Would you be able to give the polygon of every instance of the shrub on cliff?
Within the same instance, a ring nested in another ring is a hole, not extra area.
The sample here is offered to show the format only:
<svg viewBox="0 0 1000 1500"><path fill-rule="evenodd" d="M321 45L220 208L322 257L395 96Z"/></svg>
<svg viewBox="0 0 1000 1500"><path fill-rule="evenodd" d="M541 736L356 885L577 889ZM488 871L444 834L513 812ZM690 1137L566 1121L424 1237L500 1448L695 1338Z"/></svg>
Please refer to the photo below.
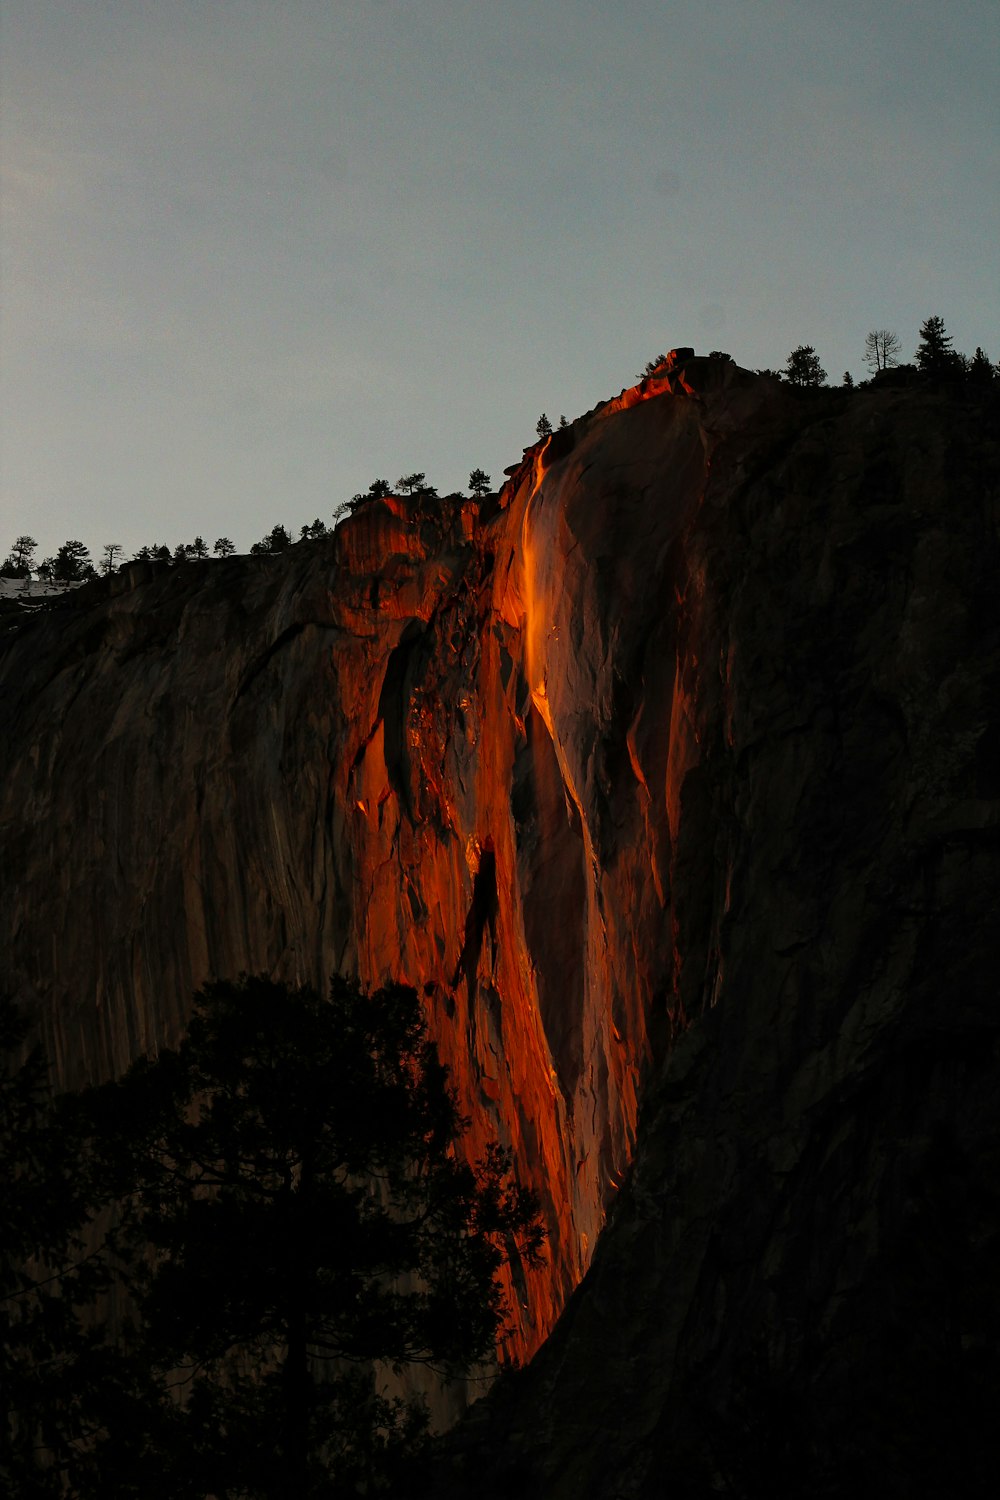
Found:
<svg viewBox="0 0 1000 1500"><path fill-rule="evenodd" d="M270 1497L355 1492L373 1493L418 1446L425 1423L421 1407L383 1389L374 1370L424 1364L452 1376L490 1355L505 1311L497 1273L511 1255L537 1260L542 1236L533 1197L510 1179L507 1156L495 1149L473 1167L458 1160L453 1146L463 1127L413 990L394 985L370 995L335 977L329 999L259 977L212 984L198 995L189 1033L178 1049L137 1063L122 1081L91 1092L81 1103L107 1193L124 1205L119 1249L137 1314L130 1340L141 1368L158 1383L164 1399L108 1424L97 1446L95 1472L118 1493L227 1494ZM181 1381L183 1406L166 1400L168 1383Z"/></svg>

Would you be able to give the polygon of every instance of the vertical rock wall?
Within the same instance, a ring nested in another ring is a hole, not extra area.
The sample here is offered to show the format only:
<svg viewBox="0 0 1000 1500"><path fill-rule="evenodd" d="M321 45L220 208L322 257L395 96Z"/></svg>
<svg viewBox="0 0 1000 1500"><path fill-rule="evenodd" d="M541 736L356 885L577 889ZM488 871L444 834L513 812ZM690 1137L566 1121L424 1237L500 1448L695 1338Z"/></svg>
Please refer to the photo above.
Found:
<svg viewBox="0 0 1000 1500"><path fill-rule="evenodd" d="M466 1494L585 1500L707 1495L990 1494L995 1484L995 1417L1000 1391L1000 1087L1000 755L1000 418L995 399L879 384L867 391L787 398L734 425L709 401L702 421L715 432L703 501L685 536L686 589L677 611L687 729L667 750L672 930L677 956L674 1043L644 1092L634 1167L585 1280L530 1369L476 1410L451 1450L435 1494ZM669 770L696 746L679 788Z"/></svg>
<svg viewBox="0 0 1000 1500"><path fill-rule="evenodd" d="M515 1275L512 1356L530 1354L547 1334L586 1267L634 1152L641 1087L671 1036L725 1023L713 1085L724 1099L749 1097L779 1056L794 1117L820 1074L835 1089L865 1036L879 925L898 880L873 851L937 817L944 791L974 829L989 829L996 791L961 790L992 744L979 667L964 671L957 642L975 639L960 574L986 557L979 522L957 541L947 527L951 415L936 396L888 391L802 398L716 361L691 361L683 371L643 382L528 452L481 515L471 503L391 499L366 506L328 538L274 558L196 563L89 588L3 637L0 666L4 736L2 925L7 985L36 1006L63 1084L106 1076L181 1034L193 990L206 978L254 970L321 985L332 970L417 985L471 1125L469 1150L499 1137L539 1192L551 1236L545 1269ZM890 944L907 974L919 958L921 922L915 917L895 924ZM693 1198L703 1225L730 1179L711 1169ZM951 734L942 692L962 727Z"/></svg>
<svg viewBox="0 0 1000 1500"><path fill-rule="evenodd" d="M391 499L366 506L328 539L278 557L140 570L79 592L6 636L1 667L6 745L3 914L9 986L37 1007L61 1083L71 1085L122 1071L137 1054L177 1040L194 990L205 978L255 970L321 985L335 968L375 985L393 978L417 985L471 1125L470 1151L498 1136L539 1191L551 1238L546 1268L517 1276L512 1355L536 1348L582 1273L633 1150L639 1082L650 1059L649 1015L672 990L671 870L682 776L693 755L682 535L700 503L707 461L699 404L663 381L607 405L528 453L486 518L469 503Z"/></svg>

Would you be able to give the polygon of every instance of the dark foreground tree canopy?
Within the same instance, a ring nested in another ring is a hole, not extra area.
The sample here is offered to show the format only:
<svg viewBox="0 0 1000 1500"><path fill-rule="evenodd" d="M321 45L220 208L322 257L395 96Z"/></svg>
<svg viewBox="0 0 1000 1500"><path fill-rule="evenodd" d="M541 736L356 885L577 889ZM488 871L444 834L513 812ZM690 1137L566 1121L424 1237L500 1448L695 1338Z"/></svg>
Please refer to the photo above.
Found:
<svg viewBox="0 0 1000 1500"><path fill-rule="evenodd" d="M9 1413L7 1438L20 1446L3 1457L16 1487L37 1466L55 1461L78 1495L277 1496L379 1492L400 1462L412 1463L426 1425L422 1409L389 1392L385 1372L424 1363L455 1377L491 1355L506 1309L496 1273L511 1254L537 1260L542 1239L534 1199L511 1180L507 1155L495 1148L474 1167L460 1161L453 1147L463 1128L413 990L395 985L370 995L335 977L329 998L260 978L208 985L199 995L188 1034L178 1049L136 1064L123 1080L62 1102L62 1128L82 1147L91 1198L114 1207L115 1223L102 1252L132 1301L123 1336L100 1368L77 1361L86 1413L62 1412L58 1440L50 1445L37 1419L50 1392Z"/></svg>
<svg viewBox="0 0 1000 1500"><path fill-rule="evenodd" d="M8 1496L57 1496L63 1493L61 1471L49 1461L66 1450L71 1436L89 1431L92 1422L77 1391L82 1374L99 1358L100 1337L81 1314L107 1289L107 1266L101 1258L87 1253L83 1236L91 1217L76 1145L52 1111L46 1062L37 1046L24 1057L24 1044L30 1028L27 1019L7 997L0 997L0 1492Z"/></svg>

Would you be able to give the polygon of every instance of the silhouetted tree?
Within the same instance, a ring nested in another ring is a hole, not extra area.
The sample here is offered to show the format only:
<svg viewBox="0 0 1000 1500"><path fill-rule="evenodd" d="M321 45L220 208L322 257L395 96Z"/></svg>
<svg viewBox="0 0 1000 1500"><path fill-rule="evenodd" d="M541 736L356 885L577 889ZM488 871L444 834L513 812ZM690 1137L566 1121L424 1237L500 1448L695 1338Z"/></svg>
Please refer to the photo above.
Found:
<svg viewBox="0 0 1000 1500"><path fill-rule="evenodd" d="M473 495L480 498L491 491L491 476L479 467L470 472L468 483L469 488Z"/></svg>
<svg viewBox="0 0 1000 1500"><path fill-rule="evenodd" d="M83 1102L111 1185L124 1204L124 1243L132 1244L132 1291L138 1306L137 1344L145 1367L164 1378L171 1369L189 1375L184 1410L156 1414L140 1444L136 1434L105 1438L105 1471L114 1475L123 1442L134 1464L137 1442L159 1477L181 1465L166 1493L281 1497L336 1493L373 1493L394 1452L411 1452L424 1428L420 1409L379 1391L372 1364L426 1364L455 1375L490 1354L505 1311L496 1273L510 1255L537 1261L542 1236L533 1197L511 1181L506 1155L494 1149L474 1167L461 1163L452 1148L463 1127L413 990L394 985L368 996L345 979L333 979L329 999L260 977L210 985L197 996L190 1030L178 1049L136 1064L123 1081L89 1093ZM178 1425L160 1452L164 1419Z"/></svg>
<svg viewBox="0 0 1000 1500"><path fill-rule="evenodd" d="M352 514L360 508L374 501L390 497L393 493L392 489L387 480L378 478L371 483L366 491L354 494L349 501L343 503L333 512L335 524L346 514ZM421 474L415 474L409 477L415 482L424 480L425 476ZM401 488L404 481L398 481Z"/></svg>
<svg viewBox="0 0 1000 1500"><path fill-rule="evenodd" d="M397 482L398 488L404 492L411 493L424 490L426 486L426 475L422 472L416 472L400 477Z"/></svg>
<svg viewBox="0 0 1000 1500"><path fill-rule="evenodd" d="M709 353L708 358L720 360L727 362L734 362L732 355L727 352L719 350L714 350Z"/></svg>
<svg viewBox="0 0 1000 1500"><path fill-rule="evenodd" d="M266 555L279 553L289 548L292 544L291 538L287 530L283 525L277 524L258 542L253 544L250 550L253 555Z"/></svg>
<svg viewBox="0 0 1000 1500"><path fill-rule="evenodd" d="M826 372L822 367L813 346L799 346L790 353L783 374L790 384L805 387L818 387L826 380Z"/></svg>
<svg viewBox="0 0 1000 1500"><path fill-rule="evenodd" d="M227 537L220 537L214 544L213 551L216 556L223 558L233 555L236 549L234 543Z"/></svg>
<svg viewBox="0 0 1000 1500"><path fill-rule="evenodd" d="M54 568L54 576L61 581L74 582L97 577L90 557L89 551L83 543L77 540L69 540L57 550Z"/></svg>
<svg viewBox="0 0 1000 1500"><path fill-rule="evenodd" d="M981 347L977 346L974 354L968 365L967 376L969 383L975 386L989 386L998 378L998 370L992 363Z"/></svg>
<svg viewBox="0 0 1000 1500"><path fill-rule="evenodd" d="M33 554L38 542L30 535L22 534L16 538L9 554L0 569L0 575L9 577L24 578L30 574L33 564Z"/></svg>
<svg viewBox="0 0 1000 1500"><path fill-rule="evenodd" d="M666 354L662 354L650 360L646 364L638 377L640 380L654 375L665 366L667 362L667 358Z"/></svg>
<svg viewBox="0 0 1000 1500"><path fill-rule="evenodd" d="M300 539L313 539L321 537L327 534L327 528L324 522L319 518L315 518L312 523L308 523L303 525L300 530Z"/></svg>
<svg viewBox="0 0 1000 1500"><path fill-rule="evenodd" d="M561 414L559 419L558 426L559 429L565 429L569 424L565 415Z"/></svg>
<svg viewBox="0 0 1000 1500"><path fill-rule="evenodd" d="M872 373L898 365L902 346L897 333L887 329L875 329L868 333L865 340L864 360L867 367Z"/></svg>
<svg viewBox="0 0 1000 1500"><path fill-rule="evenodd" d="M842 380L842 386L849 389L854 387L854 382L850 371L845 371Z"/></svg>
<svg viewBox="0 0 1000 1500"><path fill-rule="evenodd" d="M208 557L209 549L203 538L198 534L188 548L189 554L198 559L203 559Z"/></svg>
<svg viewBox="0 0 1000 1500"><path fill-rule="evenodd" d="M540 438L550 435L553 431L551 422L544 411L540 416L536 424L536 434Z"/></svg>
<svg viewBox="0 0 1000 1500"><path fill-rule="evenodd" d="M920 342L914 356L919 369L935 377L954 377L963 373L963 359L952 348L952 337L947 334L943 320L940 316L930 316L920 327Z"/></svg>
<svg viewBox="0 0 1000 1500"><path fill-rule="evenodd" d="M121 544L113 543L108 543L103 546L101 564L101 571L106 577L114 570L117 558L123 551Z"/></svg>

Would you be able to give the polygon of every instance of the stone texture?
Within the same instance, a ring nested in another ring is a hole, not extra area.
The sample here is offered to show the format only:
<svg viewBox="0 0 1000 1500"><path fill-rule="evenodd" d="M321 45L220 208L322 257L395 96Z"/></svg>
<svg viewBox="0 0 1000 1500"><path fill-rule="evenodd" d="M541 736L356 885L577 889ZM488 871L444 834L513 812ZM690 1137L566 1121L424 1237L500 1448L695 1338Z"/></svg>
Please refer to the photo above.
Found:
<svg viewBox="0 0 1000 1500"><path fill-rule="evenodd" d="M547 1268L518 1278L509 1353L521 1357L539 1344L584 1270L633 1148L639 1081L651 1055L647 1017L671 987L668 896L678 784L691 750L675 641L680 537L699 503L708 458L699 405L660 382L627 393L527 453L487 520L470 503L393 498L364 506L330 538L276 557L139 568L83 590L7 634L2 663L7 749L2 811L8 876L2 898L10 985L36 1005L60 1081L68 1086L121 1071L136 1054L178 1039L194 988L206 978L256 970L321 984L333 969L418 984L471 1125L471 1151L495 1136L511 1146L539 1191L551 1236Z"/></svg>
<svg viewBox="0 0 1000 1500"><path fill-rule="evenodd" d="M1000 614L996 593L1000 507L1000 426L996 404L963 404L920 391L811 399L727 431L715 448L703 502L688 530L676 618L683 631L691 763L679 789L679 832L672 838L671 915L677 959L674 1041L644 1096L635 1166L588 1275L535 1362L473 1411L444 1459L436 1493L570 1497L931 1495L992 1493L1000 1374L1000 1112L997 977L1000 947Z"/></svg>
<svg viewBox="0 0 1000 1500"><path fill-rule="evenodd" d="M986 1144L994 1139L1000 637L996 608L998 444L995 412L923 389L798 393L720 361L691 360L644 381L528 450L496 501L374 501L324 539L279 556L131 571L34 616L3 637L0 672L5 743L2 914L8 984L34 1003L64 1084L105 1076L180 1034L192 991L206 977L250 970L321 984L332 969L417 984L471 1124L470 1149L498 1135L539 1190L551 1237L547 1267L515 1276L512 1357L535 1351L588 1267L609 1207L615 1210L594 1266L539 1360L480 1409L447 1479L461 1485L461 1451L504 1478L503 1453L537 1495L652 1495L673 1466L738 1466L731 1417L760 1358L769 1391L808 1367L838 1390L880 1305L878 1291L905 1250L907 1214L919 1216L926 1153L951 1149L969 1163L969 1224L988 1234ZM630 1174L643 1096L642 1144Z"/></svg>

